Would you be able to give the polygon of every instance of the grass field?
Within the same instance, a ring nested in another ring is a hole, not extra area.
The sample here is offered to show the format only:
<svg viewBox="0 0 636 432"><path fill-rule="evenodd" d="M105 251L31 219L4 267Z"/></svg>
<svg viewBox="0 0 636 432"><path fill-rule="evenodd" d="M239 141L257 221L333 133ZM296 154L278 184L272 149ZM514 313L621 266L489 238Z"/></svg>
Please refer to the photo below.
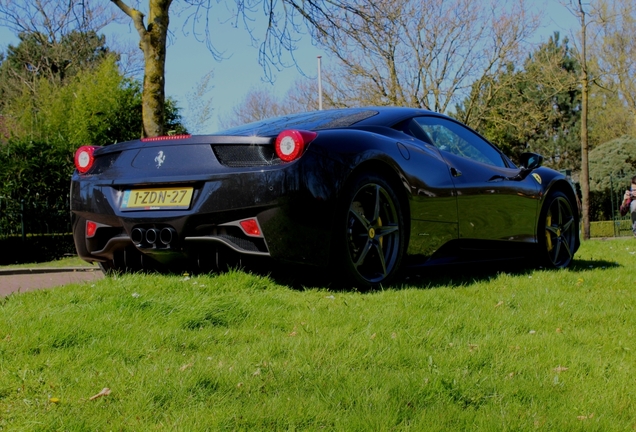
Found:
<svg viewBox="0 0 636 432"><path fill-rule="evenodd" d="M315 287L309 275L291 284L278 276L270 277L236 271L214 276L127 275L87 284L19 294L0 299L0 430L186 430L343 430L472 430L621 431L636 428L636 286L636 239L585 242L572 268L556 272L538 269L452 268L411 275L394 286L368 294Z"/></svg>
<svg viewBox="0 0 636 432"><path fill-rule="evenodd" d="M87 262L77 257L76 255L72 257L67 257L61 258L57 260L40 263L13 264L0 266L0 269L32 268L39 268L44 267L49 268L72 267L92 267L97 268L97 266L93 264Z"/></svg>

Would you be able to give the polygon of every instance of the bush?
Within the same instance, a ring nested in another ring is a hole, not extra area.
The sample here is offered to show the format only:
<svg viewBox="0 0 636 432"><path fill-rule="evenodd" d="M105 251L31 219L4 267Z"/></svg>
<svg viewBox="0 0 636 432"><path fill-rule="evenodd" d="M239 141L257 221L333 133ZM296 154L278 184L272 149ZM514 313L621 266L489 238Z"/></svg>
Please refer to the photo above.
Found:
<svg viewBox="0 0 636 432"><path fill-rule="evenodd" d="M627 135L604 143L591 150L589 155L590 175L590 220L611 220L612 216L616 216L625 189L629 187L632 176L636 173L636 138Z"/></svg>
<svg viewBox="0 0 636 432"><path fill-rule="evenodd" d="M632 236L631 224L631 220L618 220L616 221L606 221L590 222L590 237L596 238L620 236Z"/></svg>
<svg viewBox="0 0 636 432"><path fill-rule="evenodd" d="M26 236L24 240L19 236L11 236L0 240L0 265L18 264L27 263L52 261L63 257L66 255L76 253L72 235L70 234L55 234L49 235Z"/></svg>

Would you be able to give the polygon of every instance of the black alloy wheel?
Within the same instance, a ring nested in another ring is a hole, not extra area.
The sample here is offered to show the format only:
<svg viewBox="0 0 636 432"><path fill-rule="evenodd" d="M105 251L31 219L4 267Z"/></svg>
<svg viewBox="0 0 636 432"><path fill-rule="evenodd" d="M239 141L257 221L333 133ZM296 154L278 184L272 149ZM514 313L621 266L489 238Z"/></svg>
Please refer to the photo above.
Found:
<svg viewBox="0 0 636 432"><path fill-rule="evenodd" d="M391 185L380 177L373 175L362 175L353 182L346 200L346 209L345 228L343 233L339 228L340 236L344 235L344 246L340 241L336 241L344 250L344 269L350 279L356 286L364 288L374 288L390 280L398 270L404 252L405 238L404 219L400 202Z"/></svg>
<svg viewBox="0 0 636 432"><path fill-rule="evenodd" d="M567 197L562 192L555 192L549 196L542 212L540 231L542 237L542 248L545 254L544 263L548 266L554 268L566 268L571 262L575 251L576 237L578 234L578 225L577 218Z"/></svg>

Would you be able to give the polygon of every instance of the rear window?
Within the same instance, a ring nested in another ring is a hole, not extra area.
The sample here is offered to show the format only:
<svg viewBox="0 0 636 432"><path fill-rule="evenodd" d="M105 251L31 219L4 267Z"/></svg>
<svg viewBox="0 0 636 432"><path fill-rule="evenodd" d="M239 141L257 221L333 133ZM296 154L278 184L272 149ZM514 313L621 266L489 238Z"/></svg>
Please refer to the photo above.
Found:
<svg viewBox="0 0 636 432"><path fill-rule="evenodd" d="M269 136L276 135L283 130L288 129L314 130L347 127L378 114L378 111L366 109L341 109L337 110L328 110L289 115L275 118L268 119L240 126L215 133L215 135L231 135L244 136L248 135Z"/></svg>

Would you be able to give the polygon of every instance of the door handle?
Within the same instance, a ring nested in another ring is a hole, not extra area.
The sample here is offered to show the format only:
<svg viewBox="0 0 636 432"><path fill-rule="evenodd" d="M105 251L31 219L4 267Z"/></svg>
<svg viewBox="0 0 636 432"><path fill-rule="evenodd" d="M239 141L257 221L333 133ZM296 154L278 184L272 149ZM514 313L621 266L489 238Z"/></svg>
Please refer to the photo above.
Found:
<svg viewBox="0 0 636 432"><path fill-rule="evenodd" d="M454 177L458 177L462 175L462 172L453 167L451 167L450 170L452 176Z"/></svg>

